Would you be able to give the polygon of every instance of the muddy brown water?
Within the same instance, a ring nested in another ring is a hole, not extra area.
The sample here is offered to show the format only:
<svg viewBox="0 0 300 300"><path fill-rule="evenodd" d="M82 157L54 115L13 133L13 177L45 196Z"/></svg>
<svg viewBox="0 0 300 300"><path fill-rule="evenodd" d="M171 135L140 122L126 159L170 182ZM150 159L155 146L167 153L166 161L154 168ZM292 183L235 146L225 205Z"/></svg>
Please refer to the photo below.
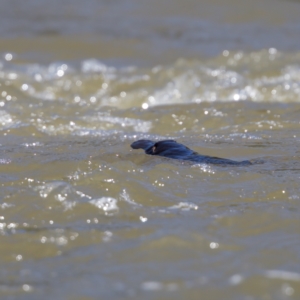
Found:
<svg viewBox="0 0 300 300"><path fill-rule="evenodd" d="M299 299L300 295L300 132L300 4L296 1L184 1L88 1L1 1L0 20L0 187L0 299L144 299ZM203 165L147 155L141 150L131 150L130 143L141 138L157 140L172 138L200 153L238 160L250 159L260 163L242 167Z"/></svg>

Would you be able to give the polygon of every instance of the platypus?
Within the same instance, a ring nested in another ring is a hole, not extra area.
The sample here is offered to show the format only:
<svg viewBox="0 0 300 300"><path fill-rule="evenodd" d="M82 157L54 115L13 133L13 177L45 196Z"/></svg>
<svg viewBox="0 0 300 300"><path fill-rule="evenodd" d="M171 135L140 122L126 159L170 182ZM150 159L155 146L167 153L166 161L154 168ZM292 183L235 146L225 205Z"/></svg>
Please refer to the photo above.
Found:
<svg viewBox="0 0 300 300"><path fill-rule="evenodd" d="M200 154L190 149L184 145L176 142L175 140L164 140L156 142L149 140L139 140L132 143L131 146L134 149L141 149L145 150L145 153L151 155L156 155L170 158L175 159L191 161L196 163L200 163L222 165L229 165L242 166L253 165L249 160L239 161L241 162L228 159L203 155Z"/></svg>

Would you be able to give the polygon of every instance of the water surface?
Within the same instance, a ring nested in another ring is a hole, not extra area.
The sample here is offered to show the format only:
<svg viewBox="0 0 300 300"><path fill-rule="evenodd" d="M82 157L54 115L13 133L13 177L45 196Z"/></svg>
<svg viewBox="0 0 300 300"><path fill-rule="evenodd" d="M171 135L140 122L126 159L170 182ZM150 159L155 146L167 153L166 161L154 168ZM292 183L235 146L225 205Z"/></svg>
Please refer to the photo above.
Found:
<svg viewBox="0 0 300 300"><path fill-rule="evenodd" d="M185 5L176 1L132 1L88 1L83 5L80 1L52 2L20 1L3 1L1 12L0 65L0 179L0 264L0 299L184 299L300 299L299 143L300 81L299 12L299 3L283 1L228 1L224 2L188 1ZM172 138L200 153L237 160L251 159L258 162L251 166L218 166L199 164L146 155L142 150L131 150L130 143L141 138L157 140Z"/></svg>

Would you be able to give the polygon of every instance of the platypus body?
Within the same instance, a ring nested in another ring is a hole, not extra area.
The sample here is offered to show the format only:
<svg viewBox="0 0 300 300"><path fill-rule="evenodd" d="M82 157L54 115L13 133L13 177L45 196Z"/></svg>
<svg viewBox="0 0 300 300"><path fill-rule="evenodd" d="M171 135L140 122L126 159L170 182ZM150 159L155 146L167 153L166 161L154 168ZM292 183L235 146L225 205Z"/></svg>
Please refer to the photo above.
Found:
<svg viewBox="0 0 300 300"><path fill-rule="evenodd" d="M132 143L131 146L134 149L143 149L146 154L152 155L156 155L175 159L191 161L196 163L200 163L222 165L229 165L242 166L253 165L249 160L240 161L240 162L228 159L203 155L202 155L190 149L184 145L177 142L173 140L165 140L156 142L149 140L139 140Z"/></svg>

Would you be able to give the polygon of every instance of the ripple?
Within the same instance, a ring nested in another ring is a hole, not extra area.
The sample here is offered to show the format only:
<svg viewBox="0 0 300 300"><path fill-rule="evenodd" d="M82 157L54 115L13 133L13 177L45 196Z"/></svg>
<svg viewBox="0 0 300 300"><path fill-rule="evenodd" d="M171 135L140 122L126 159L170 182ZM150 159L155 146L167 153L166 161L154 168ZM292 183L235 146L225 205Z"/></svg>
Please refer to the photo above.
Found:
<svg viewBox="0 0 300 300"><path fill-rule="evenodd" d="M271 279L277 279L293 281L300 282L300 274L298 273L288 271L280 270L268 270L266 271L265 272L265 276Z"/></svg>
<svg viewBox="0 0 300 300"><path fill-rule="evenodd" d="M117 206L117 202L119 202L115 199L110 197L103 197L99 199L93 199L88 202L95 206L101 210L106 214L104 215L112 215L118 212L119 211L119 207Z"/></svg>

